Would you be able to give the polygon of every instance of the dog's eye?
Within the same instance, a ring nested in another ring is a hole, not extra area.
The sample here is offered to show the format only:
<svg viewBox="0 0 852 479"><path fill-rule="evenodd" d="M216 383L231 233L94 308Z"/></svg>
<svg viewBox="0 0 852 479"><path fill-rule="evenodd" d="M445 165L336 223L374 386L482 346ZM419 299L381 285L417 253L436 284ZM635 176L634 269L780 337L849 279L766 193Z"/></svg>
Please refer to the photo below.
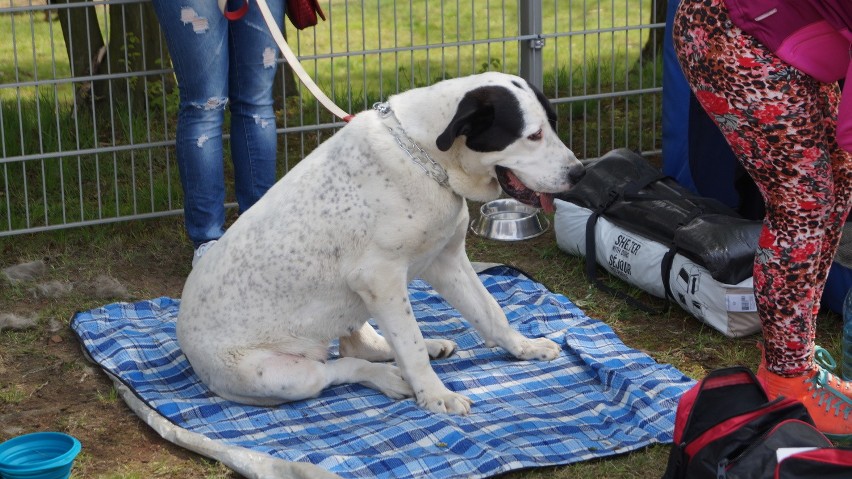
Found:
<svg viewBox="0 0 852 479"><path fill-rule="evenodd" d="M543 132L540 128L539 130L532 134L527 137L529 140L534 141L538 141L542 139L543 137Z"/></svg>

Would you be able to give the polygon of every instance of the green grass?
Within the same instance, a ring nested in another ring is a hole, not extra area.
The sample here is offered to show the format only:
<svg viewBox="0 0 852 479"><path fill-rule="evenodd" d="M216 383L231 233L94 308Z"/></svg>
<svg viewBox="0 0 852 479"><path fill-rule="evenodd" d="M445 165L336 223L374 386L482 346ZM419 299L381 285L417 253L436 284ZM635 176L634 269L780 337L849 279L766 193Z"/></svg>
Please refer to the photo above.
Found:
<svg viewBox="0 0 852 479"><path fill-rule="evenodd" d="M498 66L508 71L517 71L518 47L514 41L484 44L476 42L491 38L508 38L519 34L516 1L486 1L397 2L393 0L365 1L363 13L360 2L335 0L322 3L331 22L321 22L313 29L298 31L287 22L288 38L298 56L306 57L305 68L333 96L342 93L354 99L363 98L370 92L384 94L427 84L443 78L462 76ZM548 37L543 53L544 64L552 71L560 66L589 64L591 58L602 59L640 51L648 29L624 29L648 23L652 0L638 2L573 0L543 1L543 34ZM69 79L70 73L60 22L47 20L42 11L4 15L0 16L0 38L15 39L0 44L0 83L10 83ZM20 88L0 88L0 99L7 101L30 98L46 93L31 86ZM43 88L66 100L73 94L68 83ZM108 36L109 28L105 7L96 9L103 34ZM310 60L313 56L350 52L353 56ZM403 50L373 55L363 53L389 47Z"/></svg>
<svg viewBox="0 0 852 479"><path fill-rule="evenodd" d="M36 99L0 104L0 140L4 157L47 154L57 155L50 158L0 164L0 184L7 194L0 195L0 228L12 230L180 209L180 186L173 149L165 147L156 147L138 150L108 151L103 147L117 147L131 143L166 141L165 131L174 132L173 118L135 115L130 108L122 107L110 112L110 122L74 112L72 107L46 94ZM647 151L660 147L654 142L659 101L658 95L642 95L612 99L594 99L556 105L559 135L580 158L597 157L615 148L624 147ZM642 68L618 61L594 70L596 92L616 91L632 85L648 84L659 68L658 64L646 65ZM301 133L282 136L280 149L285 159L281 164L281 175L318 144L317 134ZM281 113L283 125L294 126L332 121L331 115L323 110L313 119L303 117L301 111L317 111L312 99L293 99ZM560 84L581 85L581 70L564 68L545 77L545 89L556 93ZM366 98L367 103L380 100L379 94L371 92ZM61 154L56 152L81 150L94 152L83 154ZM346 97L336 98L338 104L344 104ZM604 83L614 78L621 84Z"/></svg>
<svg viewBox="0 0 852 479"><path fill-rule="evenodd" d="M441 79L471 74L487 69L518 70L518 47L514 41L486 44L467 44L477 40L514 37L520 34L516 2L504 1L474 2L451 2L395 2L388 0L368 3L367 14L362 15L357 2L332 1L329 15L335 22L320 23L316 28L298 34L291 26L287 31L290 38L297 38L298 55L313 56L342 51L356 53L352 58L322 59L305 63L307 71L316 74L317 83L334 91L353 91L353 98L366 91L395 91L403 87L416 87ZM543 1L543 34L549 37L542 52L544 65L551 70L567 65L588 65L591 58L603 59L640 51L648 30L623 30L626 26L636 26L648 21L651 1L631 2L630 9L625 2L591 2L587 0ZM416 49L412 51L385 53L365 58L356 54L389 47ZM599 32L619 28L623 31ZM340 18L346 19L341 28Z"/></svg>
<svg viewBox="0 0 852 479"><path fill-rule="evenodd" d="M13 103L0 102L0 143L3 157L30 157L26 161L3 163L0 167L0 209L0 230L8 225L7 218L11 219L11 230L167 210L178 207L171 204L179 184L174 155L166 147L110 151L106 148L136 143L166 141L164 123L160 122L153 126L150 117L135 114L126 107L110 112L111 122L102 117L103 126L98 125L98 119L86 114L75 114L72 106L46 94L37 98ZM63 151L89 151L84 154L62 154ZM46 159L35 158L45 154L53 156Z"/></svg>
<svg viewBox="0 0 852 479"><path fill-rule="evenodd" d="M79 346L68 327L54 333L47 328L52 319L65 324L74 311L96 308L107 302L78 293L51 301L36 300L29 292L30 282L13 287L0 286L0 311L40 311L39 327L25 331L3 331L0 335L0 417L8 413L16 425L16 412L45 410L43 418L32 427L61 429L82 438L85 450L75 468L75 477L122 478L147 477L208 477L237 478L223 466L169 445L133 416L116 396L111 382L81 357ZM714 368L738 364L756 368L759 358L756 343L760 336L731 339L704 325L674 305L660 314L649 314L630 307L621 300L596 289L584 276L583 260L558 250L552 230L535 239L521 243L492 242L470 235L466 246L471 260L504 263L518 267L555 292L566 295L591 317L610 325L626 345L643 351L659 362L672 365L692 378L701 378ZM106 273L120 279L137 299L179 294L179 288L189 271L190 246L186 242L180 217L157 219L0 238L0 248L4 253L3 266L44 258L50 266L45 280L84 280ZM663 444L613 457L554 468L541 468L504 474L503 479L565 479L584 478L641 479L661 476L670 447ZM839 359L839 335L841 320L837 314L823 313L818 322L817 341ZM649 296L601 272L604 283L632 295L655 308L669 303ZM49 339L58 334L64 341L55 344Z"/></svg>
<svg viewBox="0 0 852 479"><path fill-rule="evenodd" d="M149 87L150 110L144 113L122 106L92 117L74 109L70 84L9 87L9 83L68 78L69 70L59 24L44 21L43 15L0 15L0 38L17 40L0 42L0 159L26 155L58 155L19 163L0 163L0 231L181 208L180 189L172 150L162 147L134 152L105 150L130 143L168 141L173 134L177 99L175 91L164 91L156 82ZM517 36L515 2L511 0L418 2L373 1L362 17L359 3L335 0L327 12L335 21L298 33L288 28L290 42L317 83L344 109L357 112L397 91L453 77L490 70L517 72L519 47L515 41L442 47L436 44ZM77 292L67 298L48 301L34 300L26 285L12 286L0 284L0 310L38 309L41 320L37 329L0 333L0 413L52 406L60 412L40 427L53 426L88 438L73 477L125 478L158 477L237 477L221 465L168 445L127 411L110 382L99 375L95 386L78 379L85 364L67 327L55 334L47 329L50 319L65 325L74 311L96 308L106 302ZM545 0L543 30L547 37L543 55L545 95L569 98L557 105L559 134L581 159L597 156L619 146L646 151L659 149L660 95L652 94L606 98L612 92L660 86L661 62L641 62L638 56L649 30L608 31L649 22L652 0ZM735 339L726 338L673 305L659 315L642 312L591 286L585 278L583 261L559 251L550 232L530 244L503 244L470 237L467 250L472 260L505 263L519 267L556 292L566 295L590 316L608 323L628 346L640 349L662 363L672 364L690 377L700 378L712 369L733 364L758 365L757 336ZM0 238L4 266L28 260L49 258L52 279L88 279L104 273L120 277L139 298L175 292L164 285L185 279L191 249L185 239L180 218L164 218ZM628 454L561 467L518 471L502 476L507 479L630 478L661 477L669 446L654 446ZM279 127L295 127L333 121L309 94L289 99L279 114ZM311 131L281 135L281 175L330 133ZM45 381L20 373L42 369L58 372L60 380L78 395L57 394L56 398L76 398L47 405L38 403L37 391ZM819 317L818 341L839 358L839 317L830 313ZM603 274L604 282L658 308L667 304ZM121 451L134 450L138 458L89 453L94 445L121 444ZM415 50L364 55L381 46ZM350 58L312 59L328 52L353 54ZM66 342L50 346L49 338L58 333ZM49 354L50 348L65 349L61 360ZM75 154L86 149L100 149L96 153Z"/></svg>
<svg viewBox="0 0 852 479"><path fill-rule="evenodd" d="M2 83L68 78L69 70L59 22L47 22L42 12L0 16L0 38L15 38L0 46L0 101L0 158L26 157L31 160L0 164L0 232L122 217L182 208L174 152L163 146L124 151L125 145L169 141L174 135L177 90L165 91L157 81L147 82L148 111L140 112L138 107L115 105L90 115L82 105L75 106L69 85L2 87ZM335 0L327 13L333 22L321 22L316 28L298 32L287 23L291 45L306 59L303 66L339 106L356 113L395 92L449 78L490 70L517 71L519 45L513 41L484 44L461 44L491 38L508 38L518 34L518 15L514 2L395 2L391 0L369 1L363 15L359 3ZM543 53L545 71L544 88L548 97L569 97L557 106L560 136L580 158L595 157L620 146L645 151L658 149L659 95L651 94L613 98L600 97L629 89L658 86L662 63L643 63L637 59L648 29L622 30L649 21L651 0L634 3L580 0L565 2L544 1L543 31L548 37ZM279 127L301 127L335 120L308 94L287 100L287 106L279 112ZM328 133L302 132L281 137L281 175L313 149ZM104 8L97 8L103 32L109 31ZM319 60L311 56L348 52L349 56ZM394 46L402 51L368 55L363 53Z"/></svg>
<svg viewBox="0 0 852 479"><path fill-rule="evenodd" d="M118 402L119 396L117 390L113 387L108 389L106 393L101 393L103 392L98 391L97 396L98 401L104 404L114 404Z"/></svg>
<svg viewBox="0 0 852 479"><path fill-rule="evenodd" d="M21 403L27 396L27 393L18 386L14 384L13 386L2 388L0 388L0 403L4 403L13 405Z"/></svg>

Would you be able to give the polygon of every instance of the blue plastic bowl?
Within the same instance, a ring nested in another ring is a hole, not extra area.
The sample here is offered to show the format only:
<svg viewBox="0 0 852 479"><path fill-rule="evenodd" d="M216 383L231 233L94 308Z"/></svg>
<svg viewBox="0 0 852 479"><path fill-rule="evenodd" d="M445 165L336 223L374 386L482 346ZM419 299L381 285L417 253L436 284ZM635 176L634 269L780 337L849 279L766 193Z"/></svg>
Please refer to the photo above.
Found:
<svg viewBox="0 0 852 479"><path fill-rule="evenodd" d="M0 444L0 479L66 479L70 477L73 462L81 449L81 444L77 439L67 434L56 432L38 432L15 437Z"/></svg>

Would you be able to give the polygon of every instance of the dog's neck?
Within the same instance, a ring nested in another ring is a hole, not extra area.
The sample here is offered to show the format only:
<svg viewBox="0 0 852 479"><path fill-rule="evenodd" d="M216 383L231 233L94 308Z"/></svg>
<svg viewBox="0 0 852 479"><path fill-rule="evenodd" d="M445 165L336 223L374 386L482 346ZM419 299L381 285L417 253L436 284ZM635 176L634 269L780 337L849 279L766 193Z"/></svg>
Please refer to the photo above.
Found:
<svg viewBox="0 0 852 479"><path fill-rule="evenodd" d="M400 122L387 102L378 102L373 105L373 109L377 111L380 117L400 148L407 153L411 160L421 168L425 174L434 180L440 185L449 188L449 179L447 171L438 162L433 159L426 150L408 136Z"/></svg>
<svg viewBox="0 0 852 479"><path fill-rule="evenodd" d="M414 106L407 104L397 105L396 111L393 115L398 124L409 124L410 129L404 133L411 140L410 144L415 145L426 154L430 150L429 162L433 162L444 171L449 189L459 196L473 201L484 202L496 199L502 191L497 180L487 173L487 168L483 167L483 171L472 172L467 170L457 158L460 151L464 149L463 142L458 142L446 152L441 152L434 147L437 133L432 132L432 138L427 130L434 129L435 125L425 118L432 112L440 112L440 107L433 108L429 105L434 103L434 93L420 95L412 102ZM413 94L419 90L411 90L406 94ZM389 101L386 108L391 109ZM420 120L411 121L413 117ZM425 144L427 148L420 146Z"/></svg>

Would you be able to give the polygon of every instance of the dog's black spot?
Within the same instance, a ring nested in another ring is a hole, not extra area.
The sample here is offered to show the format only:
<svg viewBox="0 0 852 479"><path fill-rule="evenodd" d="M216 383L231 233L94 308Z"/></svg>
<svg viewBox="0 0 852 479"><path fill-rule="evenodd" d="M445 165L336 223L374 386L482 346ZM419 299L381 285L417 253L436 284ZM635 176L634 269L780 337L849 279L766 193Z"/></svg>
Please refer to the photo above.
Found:
<svg viewBox="0 0 852 479"><path fill-rule="evenodd" d="M459 136L466 136L466 146L472 150L482 152L501 151L521 137L524 128L523 115L517 97L507 88L500 86L485 86L467 92L460 102L454 117L436 140L436 146L443 151L447 151ZM527 82L527 86L532 90L545 112L552 129L556 129L556 113L548 100L538 88ZM521 84L514 80L512 85L526 91Z"/></svg>
<svg viewBox="0 0 852 479"><path fill-rule="evenodd" d="M557 115L550 102L543 93L537 88L533 85L528 82L527 83L530 88L535 94L537 99L544 109L548 118L550 124L554 131L556 131L556 125Z"/></svg>
<svg viewBox="0 0 852 479"><path fill-rule="evenodd" d="M466 146L475 151L484 152L501 151L521 137L524 126L521 108L516 96L506 88L501 86L484 86L470 91L464 95L458 106L454 117L436 140L437 147L443 151L447 151L458 136L466 136Z"/></svg>

